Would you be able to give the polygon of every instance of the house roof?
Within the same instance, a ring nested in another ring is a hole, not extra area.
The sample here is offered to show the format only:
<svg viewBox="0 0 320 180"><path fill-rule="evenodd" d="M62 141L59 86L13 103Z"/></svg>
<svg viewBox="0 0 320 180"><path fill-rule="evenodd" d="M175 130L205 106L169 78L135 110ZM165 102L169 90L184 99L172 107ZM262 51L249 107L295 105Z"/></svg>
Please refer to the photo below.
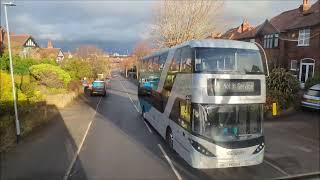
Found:
<svg viewBox="0 0 320 180"><path fill-rule="evenodd" d="M59 53L62 52L60 48L42 48L38 51L39 53L41 58L54 58L58 57Z"/></svg>
<svg viewBox="0 0 320 180"><path fill-rule="evenodd" d="M238 34L235 38L236 39L242 39L255 37L260 31L262 28L264 24L260 24L262 25L259 25L250 30L243 33L242 34Z"/></svg>
<svg viewBox="0 0 320 180"><path fill-rule="evenodd" d="M272 27L275 31L279 31L278 30L273 24L271 24L269 20L265 20L264 23L261 24L255 27L251 30L238 35L236 38L237 39L244 39L253 38L262 31L265 26L268 25Z"/></svg>
<svg viewBox="0 0 320 180"><path fill-rule="evenodd" d="M28 39L29 40L30 38L35 42L32 36L27 34L19 34L17 35L13 34L15 35L10 35L11 46L14 48L15 47L20 47L24 46ZM7 44L7 40L8 41L6 37L4 43Z"/></svg>
<svg viewBox="0 0 320 180"><path fill-rule="evenodd" d="M317 1L317 2L313 4L307 12L303 14L300 10L299 8L298 8L284 12L274 17L270 20L271 24L275 27L280 31L283 31L305 27L312 26L316 25L320 23L320 0Z"/></svg>
<svg viewBox="0 0 320 180"><path fill-rule="evenodd" d="M247 32L252 30L253 28L254 30L254 27L250 25L248 21L245 20L241 25L235 28L232 28L230 29L219 37L219 38L224 39L238 39L238 35L239 36Z"/></svg>
<svg viewBox="0 0 320 180"><path fill-rule="evenodd" d="M269 20L263 21L265 22L243 33L239 33L235 35L232 39L246 39L255 37L256 35L260 33L263 28L267 25L271 25L275 30L281 32L286 31L291 29L295 29L305 27L313 26L319 24L320 24L320 0L317 1L317 2L313 4L307 12L303 14L300 10L299 8L298 8L284 12L274 17L269 21Z"/></svg>

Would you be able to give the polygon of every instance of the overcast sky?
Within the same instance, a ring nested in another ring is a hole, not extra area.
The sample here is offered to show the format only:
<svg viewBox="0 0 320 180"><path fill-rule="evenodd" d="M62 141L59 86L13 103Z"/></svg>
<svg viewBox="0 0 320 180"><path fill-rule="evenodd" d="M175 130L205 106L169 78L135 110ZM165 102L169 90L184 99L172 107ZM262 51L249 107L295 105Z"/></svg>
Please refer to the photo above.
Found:
<svg viewBox="0 0 320 180"><path fill-rule="evenodd" d="M64 50L71 49L78 45L79 43L96 44L102 48L109 51L119 51L123 53L131 50L135 43L141 40L149 37L149 28L153 21L154 8L159 1L157 0L118 1L88 0L69 1L57 0L16 0L17 7L10 7L9 12L10 30L16 33L25 33L33 35L40 44L45 44L46 40L51 38L56 46L61 46ZM218 31L224 31L231 27L237 26L241 23L243 19L247 19L251 24L256 25L262 23L266 18L270 18L284 11L296 8L302 3L302 0L271 0L267 1L255 0L227 0L219 13L219 16L213 20L217 25ZM1 7L1 25L4 26L4 22L3 7ZM313 4L316 0L311 1Z"/></svg>

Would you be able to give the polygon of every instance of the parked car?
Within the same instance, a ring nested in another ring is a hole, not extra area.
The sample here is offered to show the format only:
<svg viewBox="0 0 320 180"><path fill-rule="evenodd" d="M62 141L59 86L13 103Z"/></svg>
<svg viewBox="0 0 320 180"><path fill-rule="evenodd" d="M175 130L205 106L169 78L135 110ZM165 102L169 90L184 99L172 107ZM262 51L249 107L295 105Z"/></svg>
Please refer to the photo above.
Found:
<svg viewBox="0 0 320 180"><path fill-rule="evenodd" d="M92 82L91 91L91 96L96 95L96 94L99 95L106 96L107 92L106 89L106 85L104 81L97 80Z"/></svg>
<svg viewBox="0 0 320 180"><path fill-rule="evenodd" d="M308 89L306 93L303 96L301 104L304 107L320 110L320 84L317 84Z"/></svg>

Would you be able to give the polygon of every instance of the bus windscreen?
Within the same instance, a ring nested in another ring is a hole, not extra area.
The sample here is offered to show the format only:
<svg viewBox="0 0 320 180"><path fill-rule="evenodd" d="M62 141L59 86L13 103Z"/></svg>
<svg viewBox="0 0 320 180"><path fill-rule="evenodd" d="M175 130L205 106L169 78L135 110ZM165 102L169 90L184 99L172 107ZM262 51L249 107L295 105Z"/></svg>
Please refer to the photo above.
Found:
<svg viewBox="0 0 320 180"><path fill-rule="evenodd" d="M262 61L259 51L255 50L244 49L222 48L196 48L195 68L195 72L203 72L218 73L247 74L263 74L264 72L263 68Z"/></svg>

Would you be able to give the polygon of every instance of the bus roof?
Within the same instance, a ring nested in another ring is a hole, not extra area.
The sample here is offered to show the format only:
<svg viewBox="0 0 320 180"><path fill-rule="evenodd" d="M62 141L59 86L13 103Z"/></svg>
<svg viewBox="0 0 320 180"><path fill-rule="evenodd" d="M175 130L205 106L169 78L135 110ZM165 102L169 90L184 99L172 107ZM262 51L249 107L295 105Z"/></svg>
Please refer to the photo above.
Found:
<svg viewBox="0 0 320 180"><path fill-rule="evenodd" d="M257 46L253 43L248 42L231 40L215 39L206 39L202 40L192 40L181 44L174 47L172 48L178 48L186 46L195 47L200 47L217 48L227 48L244 49L259 50Z"/></svg>
<svg viewBox="0 0 320 180"><path fill-rule="evenodd" d="M181 44L170 48L162 49L143 58L141 59L146 59L153 56L157 56L162 54L170 50L171 49L175 49L187 46L189 46L193 48L199 47L208 48L225 48L244 49L255 50L259 50L257 46L253 43L248 42L231 40L217 39L205 39L203 40L195 40L187 41Z"/></svg>

